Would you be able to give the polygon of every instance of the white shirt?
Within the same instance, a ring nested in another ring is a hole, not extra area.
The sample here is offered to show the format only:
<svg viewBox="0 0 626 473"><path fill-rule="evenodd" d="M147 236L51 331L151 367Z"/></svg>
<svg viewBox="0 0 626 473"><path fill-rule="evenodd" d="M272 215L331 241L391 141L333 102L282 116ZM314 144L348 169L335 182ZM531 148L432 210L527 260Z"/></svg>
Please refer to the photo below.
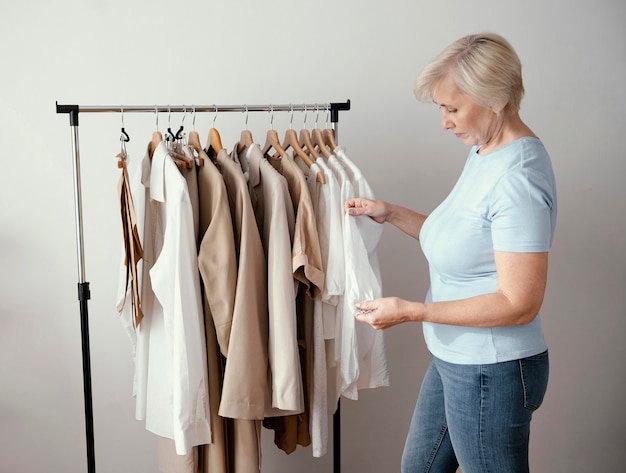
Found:
<svg viewBox="0 0 626 473"><path fill-rule="evenodd" d="M375 330L367 324L357 323L354 314L356 304L362 301L382 297L381 277L376 263L376 248L382 234L382 225L378 224L366 216L353 217L344 212L343 217L343 244L345 263L345 294L339 305L340 309L337 318L335 344L335 356L338 363L337 397L342 396L352 399L358 399L357 389L389 385L383 334ZM338 147L328 160L329 165L341 184L341 202L356 196L355 183L363 197L374 198L369 186L363 184L365 180L356 166L348 162L343 150Z"/></svg>
<svg viewBox="0 0 626 473"><path fill-rule="evenodd" d="M211 442L209 414L206 354L193 212L186 182L169 155L165 143L161 142L155 150L151 161L147 153L142 163L139 182L134 185L134 198L138 219L143 220L143 228L139 228L144 251L141 274L142 282L142 307L145 317L131 338L134 347L135 367L134 392L136 399L136 419L145 421L146 429L158 435L175 440L177 454L188 454L193 446ZM128 327L129 318L126 306L122 315L123 324ZM125 286L121 283L117 301L123 300Z"/></svg>
<svg viewBox="0 0 626 473"><path fill-rule="evenodd" d="M368 299L382 297L382 280L377 249L383 230L383 225L378 223L367 217L353 217L345 213L344 218L349 220L354 219L358 233L354 235L356 239L362 241L364 247L353 241L350 246L366 252L356 257L359 263L369 262L369 268L355 266L354 276L357 278L354 283L358 289L371 287L373 296L369 297L369 292L355 293L358 302ZM359 362L360 370L357 388L371 388L389 385L389 377L384 339L384 333L373 329L369 324L357 323L356 327L359 350ZM348 157L342 147L338 146L334 151L338 159L344 166L352 182L356 196L375 199L374 192L360 170ZM353 315L356 308L352 304L349 309Z"/></svg>

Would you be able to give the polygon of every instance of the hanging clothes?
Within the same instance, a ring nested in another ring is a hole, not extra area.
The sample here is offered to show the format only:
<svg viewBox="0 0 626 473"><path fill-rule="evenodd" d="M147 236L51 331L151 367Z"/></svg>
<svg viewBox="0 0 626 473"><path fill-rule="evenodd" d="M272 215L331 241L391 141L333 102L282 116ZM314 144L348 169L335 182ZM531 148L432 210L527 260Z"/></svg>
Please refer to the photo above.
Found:
<svg viewBox="0 0 626 473"><path fill-rule="evenodd" d="M358 399L358 388L369 388L389 385L388 372L386 363L383 334L364 323L357 324L354 315L354 308L358 302L381 297L382 291L380 272L377 263L376 248L382 234L382 226L369 218L353 218L344 212L342 225L345 268L345 293L339 304L335 336L335 360L337 364L337 383L334 403L341 395L353 400ZM348 172L345 153L338 147L337 151L343 162L334 154L329 156L328 163L341 185L341 203L356 196L355 181L350 175L359 176L360 172L355 166ZM358 185L365 187L359 180ZM373 192L368 197L373 198Z"/></svg>
<svg viewBox="0 0 626 473"><path fill-rule="evenodd" d="M118 195L120 202L120 207L123 233L124 253L124 264L126 268L126 274L124 288L127 288L130 283L131 290L124 292L124 298L120 303L117 311L121 313L126 303L126 294L130 295L130 301L132 305L132 328L135 329L140 323L143 317L143 313L141 309L140 289L138 265L143 257L143 251L139 234L138 225L132 194L130 181L127 168L127 155L125 149L117 156L119 160L118 165L122 170L118 184Z"/></svg>
<svg viewBox="0 0 626 473"><path fill-rule="evenodd" d="M235 419L229 426L228 434L229 450L229 471L237 473L259 472L261 463L260 448L260 421L264 417L268 362L267 348L268 332L267 285L266 278L267 264L248 193L246 180L240 167L230 159L224 148L217 152L210 147L208 154L222 175L226 187L231 214L237 261L237 280L231 330L228 346L219 415Z"/></svg>
<svg viewBox="0 0 626 473"><path fill-rule="evenodd" d="M247 189L247 184L240 168L231 161L225 148L215 155L211 148L209 156L221 173L227 191L232 221L237 269L236 289L229 338L221 337L219 341L222 352L227 357L219 414L224 417L244 419L262 419L264 415L266 386L268 325L267 320L267 282L265 277L267 265L260 237L255 220Z"/></svg>
<svg viewBox="0 0 626 473"><path fill-rule="evenodd" d="M314 298L321 293L324 287L324 275L322 266L320 244L312 201L304 173L295 162L292 156L288 154L284 157L266 155L263 157L286 179L288 191L293 207L295 218L294 234L292 244L292 254L293 274L294 278L306 286L306 292L310 297Z"/></svg>
<svg viewBox="0 0 626 473"><path fill-rule="evenodd" d="M194 446L211 442L205 342L196 247L194 233L193 212L185 180L168 154L165 144L161 141L154 151L151 159L148 151L141 165L134 203L138 215L143 217L142 237L144 253L141 275L144 319L131 336L134 350L135 366L134 393L136 400L136 419L145 421L146 429L160 436L175 440L177 454L188 454ZM120 286L118 305L126 298L127 287ZM131 315L124 307L122 317L123 321L128 328Z"/></svg>
<svg viewBox="0 0 626 473"><path fill-rule="evenodd" d="M224 371L223 357L227 356L234 311L237 277L237 266L235 244L231 215L227 192L222 175L203 150L200 150L200 157L203 161L203 165L197 169L197 183L199 199L199 249L198 260L203 290L205 333L207 344L207 364L209 379L210 413L213 443L199 447L198 469L190 473L228 473L229 442L227 436L228 420L218 415L221 400Z"/></svg>
<svg viewBox="0 0 626 473"><path fill-rule="evenodd" d="M265 420L263 426L275 430L275 443L283 450L290 453L296 449L297 445L308 446L311 442L309 423L309 403L312 379L313 341L312 337L313 317L313 300L321 295L324 285L324 276L319 239L313 203L304 172L296 163L291 155L286 153L280 158L278 154L273 156L266 153L264 157L286 180L296 220L292 245L292 256L293 278L300 283L296 293L296 311L295 315L297 336L306 410L301 413L291 416Z"/></svg>
<svg viewBox="0 0 626 473"><path fill-rule="evenodd" d="M267 259L267 267L265 275L267 280L269 336L267 346L269 359L268 382L268 395L266 404L265 417L301 413L304 409L304 398L297 340L295 293L295 285L291 261L291 243L294 233L295 219L286 181L263 157L262 152L256 143L236 155L237 145L233 149L232 156L242 165L247 167L249 195Z"/></svg>
<svg viewBox="0 0 626 473"><path fill-rule="evenodd" d="M356 256L357 260L361 265L353 265L354 271L346 273L358 291L352 292L353 298L349 306L353 314L356 302L382 297L382 280L377 249L383 230L383 225L376 222L369 218L351 217L344 213L344 219L355 223L356 234L352 233L357 241L362 241L362 245L356 243L353 247L361 251L361 256ZM346 397L352 396L356 399L356 389L373 388L385 386L389 386L389 377L383 331L374 330L369 324L360 323L356 325L357 342L358 346L359 374L356 385L350 388ZM372 189L360 170L348 157L343 147L339 146L334 149L334 154L345 169L350 178L355 191L355 195L373 200L376 198ZM362 290L371 287L371 292Z"/></svg>
<svg viewBox="0 0 626 473"><path fill-rule="evenodd" d="M135 364L134 393L137 399L137 419L145 420L147 429L159 435L159 469L164 473L258 473L261 467L261 425L274 431L274 444L286 453L311 444L314 457L327 454L329 417L336 411L338 398L358 399L358 390L389 385L383 333L355 320L354 307L359 301L383 296L377 250L383 227L370 219L347 217L342 207L345 200L357 195L374 199L370 186L342 147L320 149L317 160L296 162L291 151L279 155L264 154L257 143L237 143L231 152L213 145L218 130L212 129L211 142L205 151L155 140L153 153L147 152L129 193L135 207L137 240L143 245L144 259L136 263L144 318L136 327L132 304L122 304L132 290L125 266L121 266L118 302L124 326L133 344ZM197 424L186 430L175 418L174 412ZM198 382L199 389L192 393L191 382ZM205 166L189 165L200 160Z"/></svg>
<svg viewBox="0 0 626 473"><path fill-rule="evenodd" d="M312 163L307 179L316 217L316 223L325 278L324 290L314 300L312 330L312 350L310 396L310 431L313 457L322 457L327 453L328 441L329 408L328 401L328 375L326 351L326 340L334 339L334 329L338 297L343 294L343 251L336 251L343 246L341 235L341 218L339 212L338 185L333 174L323 161L320 157L317 162ZM320 183L316 176L321 173L324 177L324 184ZM325 324L333 330L325 332Z"/></svg>
<svg viewBox="0 0 626 473"><path fill-rule="evenodd" d="M264 277L259 278L260 271L266 271L258 232L249 232L253 216L246 197L247 191L241 171L226 162L223 153L211 153L211 158L202 149L199 154L205 164L198 169L199 211L199 235L200 241L198 259L204 292L205 329L207 344L211 421L213 442L184 457L178 456L166 442L159 442L159 465L163 473L252 473L260 470L260 422L253 417L263 418L265 385L266 359L263 348L266 343L264 330L251 330L255 324L246 322L252 308L259 321L257 328L263 326L262 320L268 316L263 310L266 289L263 285ZM226 383L224 361L231 374ZM258 343L246 344L256 339ZM246 298L246 294L250 294L250 302ZM256 301L261 303L251 307Z"/></svg>

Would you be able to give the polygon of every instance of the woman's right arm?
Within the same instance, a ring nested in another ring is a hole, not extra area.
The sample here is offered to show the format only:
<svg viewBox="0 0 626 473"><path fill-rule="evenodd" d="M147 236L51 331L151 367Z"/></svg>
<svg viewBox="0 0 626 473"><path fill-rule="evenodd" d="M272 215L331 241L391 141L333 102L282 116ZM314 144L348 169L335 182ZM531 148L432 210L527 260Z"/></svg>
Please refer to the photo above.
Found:
<svg viewBox="0 0 626 473"><path fill-rule="evenodd" d="M366 215L378 223L389 222L408 235L418 240L420 231L427 216L401 206L382 201L362 198L349 199L345 203L345 209L351 216Z"/></svg>

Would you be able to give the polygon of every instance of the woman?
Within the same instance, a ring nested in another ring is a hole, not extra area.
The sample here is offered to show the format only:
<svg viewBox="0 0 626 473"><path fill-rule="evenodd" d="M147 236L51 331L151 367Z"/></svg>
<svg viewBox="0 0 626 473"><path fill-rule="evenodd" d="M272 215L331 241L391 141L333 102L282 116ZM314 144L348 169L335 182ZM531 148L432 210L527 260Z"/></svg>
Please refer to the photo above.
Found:
<svg viewBox="0 0 626 473"><path fill-rule="evenodd" d="M429 264L431 286L424 303L389 297L359 303L355 317L381 330L405 322L422 322L424 337L433 359L424 379L409 430L402 459L402 472L455 472L460 464L463 473L495 473L527 472L530 423L533 411L541 405L548 381L548 354L538 314L543 300L547 276L548 255L556 221L556 190L549 156L539 139L518 115L524 91L519 58L506 39L492 33L464 36L444 50L416 79L415 94L419 101L433 101L441 110L443 128L451 131L471 148L464 169L450 195L428 216L391 203L358 198L345 202L349 215L366 215L380 223L389 222L419 241Z"/></svg>

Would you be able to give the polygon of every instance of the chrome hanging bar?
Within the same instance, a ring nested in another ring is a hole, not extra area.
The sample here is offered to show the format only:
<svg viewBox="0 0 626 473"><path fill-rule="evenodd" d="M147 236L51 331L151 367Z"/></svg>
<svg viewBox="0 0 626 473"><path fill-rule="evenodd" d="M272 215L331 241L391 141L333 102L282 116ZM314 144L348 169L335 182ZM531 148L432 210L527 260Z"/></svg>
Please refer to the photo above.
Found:
<svg viewBox="0 0 626 473"><path fill-rule="evenodd" d="M296 111L329 110L331 115L331 122L338 122L338 112L344 110L350 110L350 99L345 102L338 102L307 104L291 104L243 105L222 105L218 104L204 105L197 105L193 104L185 105L122 105L118 106L100 105L65 105L56 103L57 113L89 113L118 112L131 113L138 112L159 113L166 112L181 113L190 111L219 113L226 112L245 112Z"/></svg>

